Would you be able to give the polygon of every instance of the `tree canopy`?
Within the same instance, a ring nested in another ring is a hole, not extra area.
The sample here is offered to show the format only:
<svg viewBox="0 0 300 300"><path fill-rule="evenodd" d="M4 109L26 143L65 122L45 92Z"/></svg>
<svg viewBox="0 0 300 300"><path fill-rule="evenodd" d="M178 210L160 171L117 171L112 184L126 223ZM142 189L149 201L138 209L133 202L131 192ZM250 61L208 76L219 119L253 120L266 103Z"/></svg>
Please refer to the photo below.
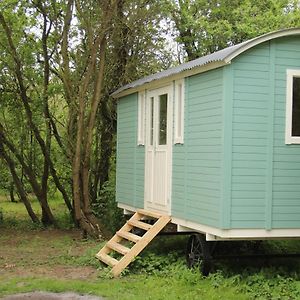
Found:
<svg viewBox="0 0 300 300"><path fill-rule="evenodd" d="M299 1L281 0L261 0L263 1L247 0L243 1L237 0L212 0L208 1L202 0L169 0L167 3L170 18L174 21L176 30L178 31L177 41L182 44L189 60L205 55L265 33L285 28L296 27L300 25L300 12Z"/></svg>

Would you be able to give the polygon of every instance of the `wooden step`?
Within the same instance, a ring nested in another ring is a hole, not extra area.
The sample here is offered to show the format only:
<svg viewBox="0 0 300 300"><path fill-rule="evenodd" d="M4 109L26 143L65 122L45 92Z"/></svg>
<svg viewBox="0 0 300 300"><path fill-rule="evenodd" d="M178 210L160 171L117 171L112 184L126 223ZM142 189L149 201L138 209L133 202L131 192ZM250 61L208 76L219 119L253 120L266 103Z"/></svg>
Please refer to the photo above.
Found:
<svg viewBox="0 0 300 300"><path fill-rule="evenodd" d="M149 224L141 221L133 220L132 221L131 219L127 221L128 224L135 227L142 229L147 231L152 228L152 225Z"/></svg>
<svg viewBox="0 0 300 300"><path fill-rule="evenodd" d="M130 250L131 249L118 243L113 241L109 241L106 245L106 246L115 251L123 255L127 254Z"/></svg>
<svg viewBox="0 0 300 300"><path fill-rule="evenodd" d="M107 243L99 252L96 256L99 260L112 267L111 271L115 277L119 276L121 273L130 263L151 241L171 220L171 216L163 215L159 216L158 214L142 210L135 213L117 233ZM141 236L136 235L130 232L134 228L132 227L136 227L147 231ZM156 219L153 226L140 220L145 217L150 217ZM118 252L124 256L118 260L108 255L114 251ZM121 244L122 238L135 243L129 248Z"/></svg>
<svg viewBox="0 0 300 300"><path fill-rule="evenodd" d="M112 267L113 267L118 264L119 261L116 259L104 253L100 253L100 252L95 256L99 259L106 264Z"/></svg>
<svg viewBox="0 0 300 300"><path fill-rule="evenodd" d="M142 209L137 210L138 213L144 215L142 216L147 216L158 219L163 215L160 214L155 212L149 211Z"/></svg>
<svg viewBox="0 0 300 300"><path fill-rule="evenodd" d="M129 232L123 231L118 231L116 234L120 237L121 237L129 241L136 243L141 239L141 237L137 235L133 234Z"/></svg>
<svg viewBox="0 0 300 300"><path fill-rule="evenodd" d="M158 219L156 223L145 233L139 242L134 245L131 249L129 253L122 258L117 265L112 268L112 272L115 278L116 277L120 275L120 274L137 255L145 248L158 233L158 232L162 230L165 225L170 222L171 218L168 216L162 216L162 217Z"/></svg>

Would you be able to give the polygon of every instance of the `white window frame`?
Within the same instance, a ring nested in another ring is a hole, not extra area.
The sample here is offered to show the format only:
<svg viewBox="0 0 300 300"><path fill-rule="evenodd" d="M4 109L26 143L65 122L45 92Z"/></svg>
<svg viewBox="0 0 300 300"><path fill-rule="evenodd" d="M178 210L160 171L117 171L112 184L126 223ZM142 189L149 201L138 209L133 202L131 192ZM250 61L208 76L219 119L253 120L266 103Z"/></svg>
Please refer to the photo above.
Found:
<svg viewBox="0 0 300 300"><path fill-rule="evenodd" d="M288 69L287 72L287 80L286 101L286 124L285 139L285 143L288 144L300 144L300 136L292 136L292 116L293 110L292 112L293 106L293 78L296 77L300 78L300 69L296 70Z"/></svg>
<svg viewBox="0 0 300 300"><path fill-rule="evenodd" d="M137 129L138 134L137 141L137 145L141 146L145 145L145 116L146 98L145 91L142 91L138 93L138 131Z"/></svg>
<svg viewBox="0 0 300 300"><path fill-rule="evenodd" d="M185 98L185 94L184 79L180 80L175 81L175 102L174 115L175 113L174 120L174 144L183 144L184 142L184 114Z"/></svg>

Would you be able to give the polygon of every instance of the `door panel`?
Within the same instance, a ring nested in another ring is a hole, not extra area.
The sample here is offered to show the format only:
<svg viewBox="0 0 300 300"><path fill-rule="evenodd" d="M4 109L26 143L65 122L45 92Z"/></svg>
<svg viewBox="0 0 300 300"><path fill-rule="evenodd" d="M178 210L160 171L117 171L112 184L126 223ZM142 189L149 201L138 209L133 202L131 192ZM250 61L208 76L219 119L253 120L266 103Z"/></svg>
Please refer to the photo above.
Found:
<svg viewBox="0 0 300 300"><path fill-rule="evenodd" d="M168 213L170 212L170 192L171 170L172 118L172 99L171 88L167 87L149 92L147 99L146 120L146 142L145 149L146 153L145 158L145 208L152 209Z"/></svg>
<svg viewBox="0 0 300 300"><path fill-rule="evenodd" d="M166 159L167 159L165 151L158 151L158 149L155 153L154 170L155 170L154 174L153 191L153 200L155 204L156 205L164 207L167 205L167 168Z"/></svg>

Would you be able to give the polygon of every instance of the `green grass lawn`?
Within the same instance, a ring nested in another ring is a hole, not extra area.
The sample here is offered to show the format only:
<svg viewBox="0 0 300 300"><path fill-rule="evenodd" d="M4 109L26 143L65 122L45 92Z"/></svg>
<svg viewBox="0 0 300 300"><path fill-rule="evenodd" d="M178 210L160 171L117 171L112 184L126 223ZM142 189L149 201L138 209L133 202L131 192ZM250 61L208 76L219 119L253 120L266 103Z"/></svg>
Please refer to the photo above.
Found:
<svg viewBox="0 0 300 300"><path fill-rule="evenodd" d="M109 270L100 264L94 257L103 243L93 240L82 240L80 232L71 226L63 203L58 199L53 200L49 203L60 221L61 229L36 227L31 224L22 204L11 203L1 196L0 203L4 222L0 226L0 296L22 292L37 291L63 292L67 291L104 296L108 299L236 299L300 299L299 259L280 259L264 261L255 260L225 260L217 262L214 272L206 278L202 277L197 269L190 270L185 267L184 251L187 237L157 237L118 279L111 278ZM278 242L264 242L260 247L262 251L280 253L286 251L294 252L300 249L299 241L280 241ZM226 243L220 248L221 252L232 252L236 244ZM249 246L242 246L244 252L251 248L251 242ZM39 205L33 199L33 205L36 209Z"/></svg>

